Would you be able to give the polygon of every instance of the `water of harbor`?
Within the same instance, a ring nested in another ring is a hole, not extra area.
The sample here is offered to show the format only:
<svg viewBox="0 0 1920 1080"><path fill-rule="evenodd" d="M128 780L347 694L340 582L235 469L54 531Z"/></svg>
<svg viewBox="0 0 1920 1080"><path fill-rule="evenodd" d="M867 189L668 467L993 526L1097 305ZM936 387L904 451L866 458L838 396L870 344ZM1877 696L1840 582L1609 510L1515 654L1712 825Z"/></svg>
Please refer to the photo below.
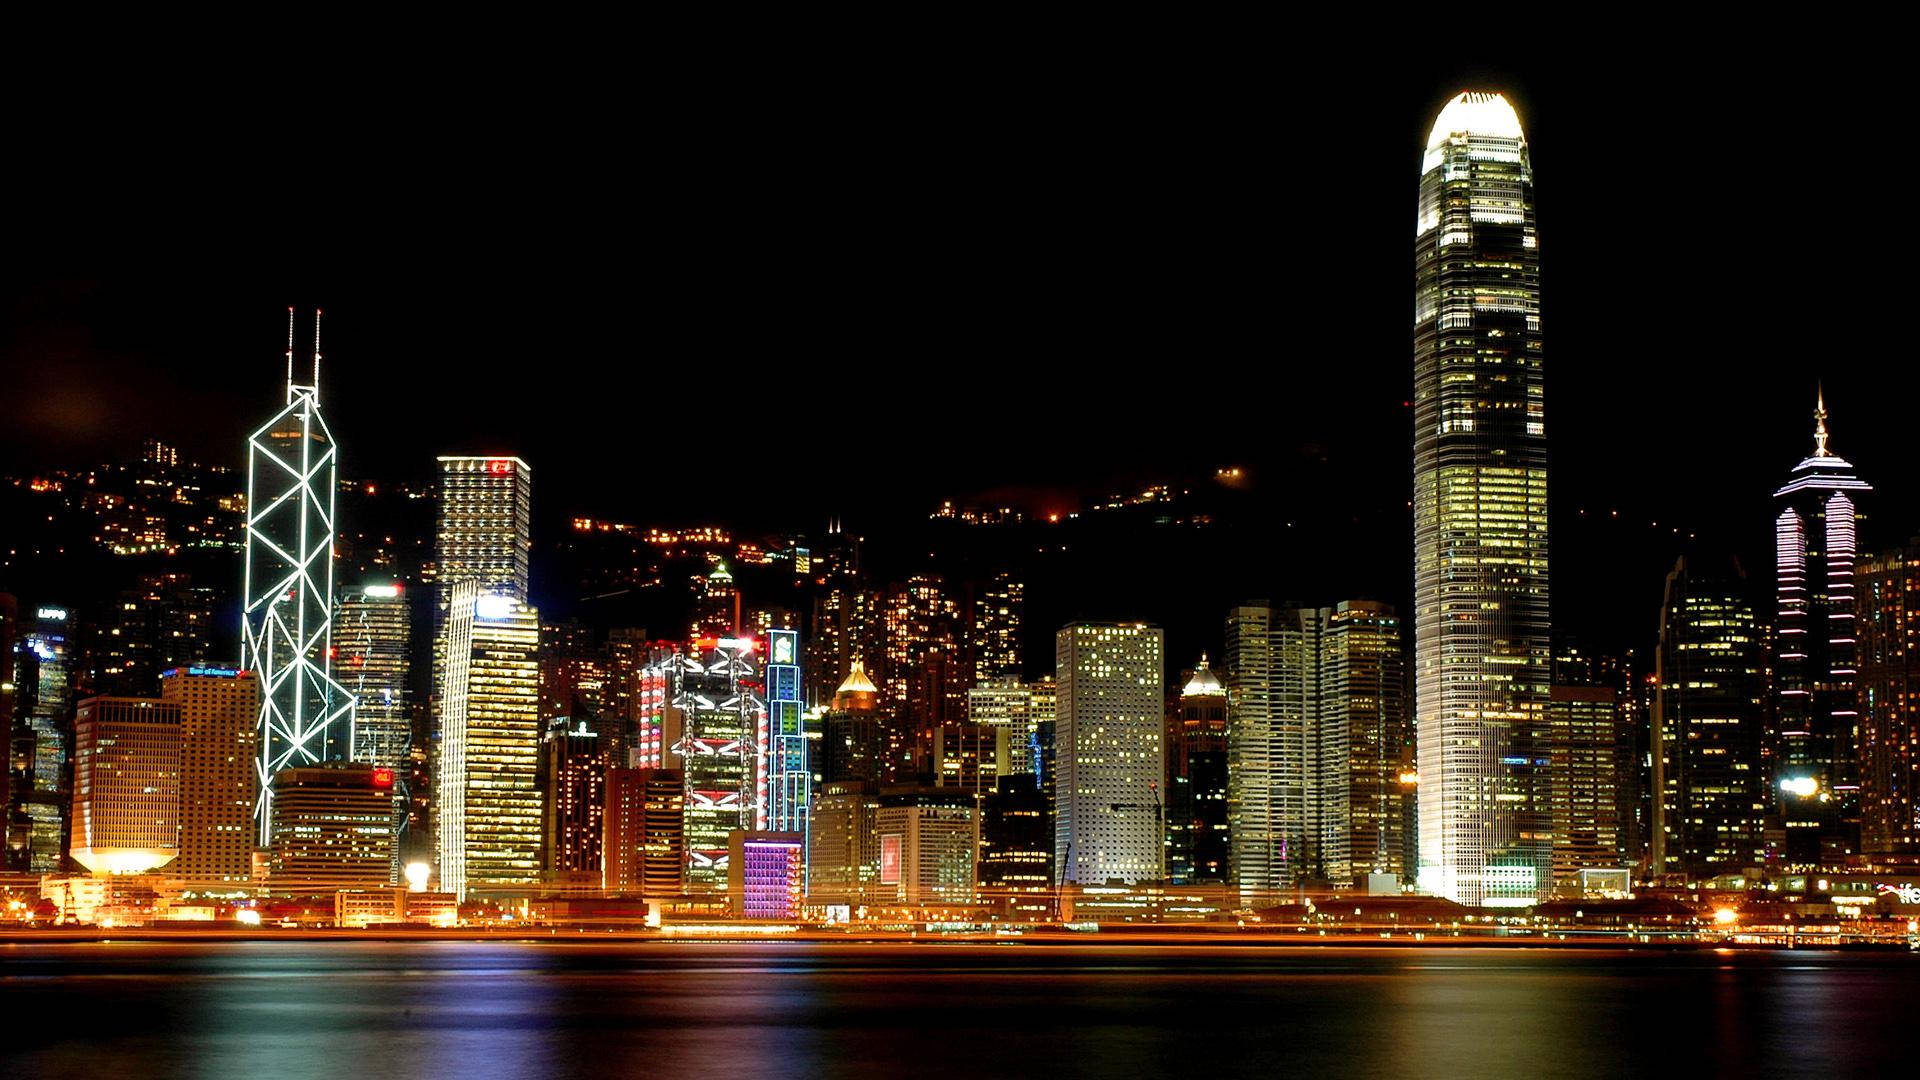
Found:
<svg viewBox="0 0 1920 1080"><path fill-rule="evenodd" d="M0 944L0 1075L19 1078L314 1077L694 1077L723 1080L775 1077L1443 1077L1889 1075L1910 1071L1920 1048L1920 956L1888 951L1609 951L1499 948L1275 948L1136 946L385 942L284 942Z"/></svg>

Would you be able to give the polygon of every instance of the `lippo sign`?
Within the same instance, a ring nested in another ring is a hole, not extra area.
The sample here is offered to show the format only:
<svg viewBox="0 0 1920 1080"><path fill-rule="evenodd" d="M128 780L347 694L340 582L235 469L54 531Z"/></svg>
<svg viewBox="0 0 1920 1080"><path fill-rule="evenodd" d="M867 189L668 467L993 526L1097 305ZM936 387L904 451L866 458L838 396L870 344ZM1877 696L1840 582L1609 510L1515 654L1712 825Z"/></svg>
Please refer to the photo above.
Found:
<svg viewBox="0 0 1920 1080"><path fill-rule="evenodd" d="M1877 887L1879 895L1893 898L1894 903L1910 905L1920 905L1920 887L1912 884L1902 884L1897 886L1881 884Z"/></svg>

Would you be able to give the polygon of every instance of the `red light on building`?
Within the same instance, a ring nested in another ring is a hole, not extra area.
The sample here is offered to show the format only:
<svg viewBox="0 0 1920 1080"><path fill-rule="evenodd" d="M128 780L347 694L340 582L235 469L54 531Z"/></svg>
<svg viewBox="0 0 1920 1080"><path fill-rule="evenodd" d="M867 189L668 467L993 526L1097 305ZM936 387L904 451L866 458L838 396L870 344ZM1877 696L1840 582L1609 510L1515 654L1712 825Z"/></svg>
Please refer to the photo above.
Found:
<svg viewBox="0 0 1920 1080"><path fill-rule="evenodd" d="M507 474L513 472L513 461L504 459L495 459L488 462L488 472L495 474Z"/></svg>
<svg viewBox="0 0 1920 1080"><path fill-rule="evenodd" d="M372 783L375 788L389 788L393 785L394 779L393 769L388 768L375 768L372 772Z"/></svg>

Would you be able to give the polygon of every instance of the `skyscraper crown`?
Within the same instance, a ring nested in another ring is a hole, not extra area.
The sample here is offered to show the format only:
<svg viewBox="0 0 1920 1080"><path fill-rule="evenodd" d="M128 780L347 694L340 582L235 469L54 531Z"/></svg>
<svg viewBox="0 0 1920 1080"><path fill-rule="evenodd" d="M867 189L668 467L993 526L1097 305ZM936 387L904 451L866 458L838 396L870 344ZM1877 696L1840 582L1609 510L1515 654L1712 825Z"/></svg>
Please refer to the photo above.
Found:
<svg viewBox="0 0 1920 1080"><path fill-rule="evenodd" d="M1443 144L1453 135L1462 133L1516 139L1525 138L1516 112L1503 95L1496 92L1464 91L1448 102L1437 117L1429 137L1427 149L1432 150Z"/></svg>

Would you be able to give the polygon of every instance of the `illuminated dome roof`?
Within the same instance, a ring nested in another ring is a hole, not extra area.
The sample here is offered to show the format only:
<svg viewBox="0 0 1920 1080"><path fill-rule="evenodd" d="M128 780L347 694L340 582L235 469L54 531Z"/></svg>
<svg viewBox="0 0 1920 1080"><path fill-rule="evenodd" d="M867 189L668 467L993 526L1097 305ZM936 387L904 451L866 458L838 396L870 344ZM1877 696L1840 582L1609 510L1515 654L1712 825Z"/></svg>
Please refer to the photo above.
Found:
<svg viewBox="0 0 1920 1080"><path fill-rule="evenodd" d="M1223 686L1211 670L1203 653L1198 667L1193 676L1181 691L1181 697L1204 696L1216 696L1225 694Z"/></svg>
<svg viewBox="0 0 1920 1080"><path fill-rule="evenodd" d="M1441 110L1430 133L1427 149L1431 150L1445 143L1450 136L1461 133L1516 139L1524 138L1519 119L1511 104L1501 94L1467 91L1456 96Z"/></svg>

